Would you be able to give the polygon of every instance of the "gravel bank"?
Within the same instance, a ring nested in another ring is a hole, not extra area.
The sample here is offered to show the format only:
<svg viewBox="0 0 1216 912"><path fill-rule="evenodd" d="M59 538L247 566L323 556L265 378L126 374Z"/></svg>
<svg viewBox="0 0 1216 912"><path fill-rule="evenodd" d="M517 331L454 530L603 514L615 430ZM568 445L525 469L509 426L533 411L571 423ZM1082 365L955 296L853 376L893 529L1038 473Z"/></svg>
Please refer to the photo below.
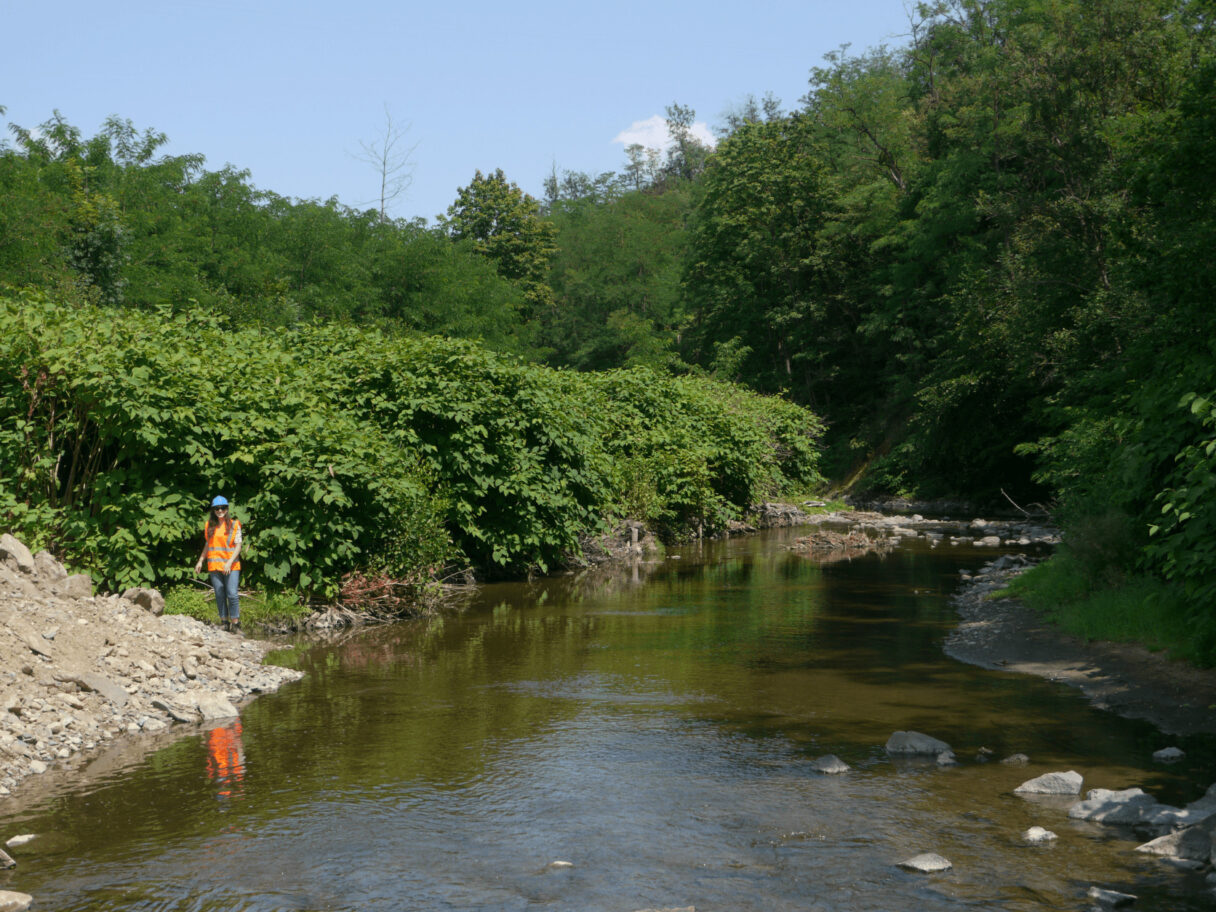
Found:
<svg viewBox="0 0 1216 912"><path fill-rule="evenodd" d="M248 640L183 616L160 616L164 601L153 590L133 590L120 595L95 596L88 576L70 574L46 551L34 556L11 535L0 536L0 802L25 779L58 768L80 768L106 744L120 738L166 732L172 726L235 717L240 703L302 677L301 672L261 664L269 644Z"/></svg>

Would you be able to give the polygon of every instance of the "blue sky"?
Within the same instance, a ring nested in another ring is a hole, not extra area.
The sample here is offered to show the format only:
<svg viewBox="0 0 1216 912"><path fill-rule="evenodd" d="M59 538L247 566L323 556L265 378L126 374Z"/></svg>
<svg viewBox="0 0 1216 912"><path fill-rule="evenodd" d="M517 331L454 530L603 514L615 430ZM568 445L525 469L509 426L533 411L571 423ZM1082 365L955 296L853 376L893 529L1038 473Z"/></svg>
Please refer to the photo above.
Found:
<svg viewBox="0 0 1216 912"><path fill-rule="evenodd" d="M8 122L32 128L57 110L90 136L111 113L168 134L167 153L204 153L210 170L228 163L250 171L253 184L288 196L339 200L359 207L377 200L378 176L356 157L362 141L373 141L384 129L386 107L398 125L409 128L402 142L412 147L413 184L389 211L395 216L435 218L476 172L502 168L509 178L536 196L551 168L596 172L623 167L623 134L677 102L695 108L698 120L710 127L748 94L774 93L788 110L806 90L809 70L843 43L855 50L905 44L909 18L903 0L805 0L801 2L562 2L418 4L369 0L323 3L306 0L114 0L102 2L0 0L0 102Z"/></svg>

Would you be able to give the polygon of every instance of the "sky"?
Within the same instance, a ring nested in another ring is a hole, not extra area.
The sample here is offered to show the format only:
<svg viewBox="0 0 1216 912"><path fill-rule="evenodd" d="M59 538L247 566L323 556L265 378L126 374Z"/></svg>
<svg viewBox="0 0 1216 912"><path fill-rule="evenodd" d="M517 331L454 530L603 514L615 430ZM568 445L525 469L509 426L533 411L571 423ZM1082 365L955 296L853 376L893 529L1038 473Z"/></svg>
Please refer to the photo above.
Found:
<svg viewBox="0 0 1216 912"><path fill-rule="evenodd" d="M248 170L254 186L292 197L338 201L361 208L379 205L379 172L359 158L361 147L385 136L387 115L402 136L397 147L410 152L411 186L388 207L392 217L435 219L475 175L500 169L526 192L541 197L544 178L555 169L596 173L624 168L626 143L661 144L663 111L673 102L694 108L704 137L749 95L774 94L788 111L807 90L809 73L828 53L848 43L853 51L907 44L909 13L904 0L703 0L699 2L512 2L412 3L407 0L210 0L0 0L0 101L3 136L11 142L10 124L34 128L57 111L91 137L111 114L168 135L165 154L203 153L209 171L228 165Z"/></svg>

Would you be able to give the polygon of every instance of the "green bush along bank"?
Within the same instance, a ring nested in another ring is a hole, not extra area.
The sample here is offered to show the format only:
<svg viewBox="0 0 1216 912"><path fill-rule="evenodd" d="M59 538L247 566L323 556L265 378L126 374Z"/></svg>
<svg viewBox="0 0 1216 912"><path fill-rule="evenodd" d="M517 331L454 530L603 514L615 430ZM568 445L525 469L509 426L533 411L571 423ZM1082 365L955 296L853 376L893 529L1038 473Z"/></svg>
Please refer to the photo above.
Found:
<svg viewBox="0 0 1216 912"><path fill-rule="evenodd" d="M534 366L465 341L389 335L376 329L307 324L273 334L234 327L196 308L141 311L59 304L27 292L0 302L0 519L35 547L51 547L111 587L182 584L190 577L208 496L222 491L249 532L242 573L252 586L334 596L345 573L357 569L425 583L447 566L470 563L486 574L517 574L550 569L606 518L636 512L674 534L717 529L756 500L817 483L818 418L798 406L703 378L670 378L643 368L590 375Z"/></svg>

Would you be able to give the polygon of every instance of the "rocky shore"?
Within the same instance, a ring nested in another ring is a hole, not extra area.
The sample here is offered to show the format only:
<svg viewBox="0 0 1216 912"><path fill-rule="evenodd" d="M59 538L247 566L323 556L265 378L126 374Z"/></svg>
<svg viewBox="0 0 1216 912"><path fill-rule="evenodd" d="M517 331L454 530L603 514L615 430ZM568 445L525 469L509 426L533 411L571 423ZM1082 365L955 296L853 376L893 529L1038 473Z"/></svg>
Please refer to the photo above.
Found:
<svg viewBox="0 0 1216 912"><path fill-rule="evenodd" d="M121 595L94 596L90 579L84 575L70 575L48 552L32 555L21 542L7 534L0 537L0 801L28 777L41 775L54 768L79 768L109 742L126 734L163 732L173 725L205 722L238 716L240 703L302 677L298 671L261 664L269 644L244 639L185 616L162 616L163 600L154 590L131 590Z"/></svg>
<svg viewBox="0 0 1216 912"><path fill-rule="evenodd" d="M983 667L1036 675L1080 689L1094 705L1128 718L1146 719L1169 734L1216 733L1216 669L1201 669L1137 645L1079 640L1053 627L1016 599L991 597L1034 563L1023 555L1013 554L996 558L974 574L965 575L953 600L961 619L944 643L945 652L956 659Z"/></svg>

